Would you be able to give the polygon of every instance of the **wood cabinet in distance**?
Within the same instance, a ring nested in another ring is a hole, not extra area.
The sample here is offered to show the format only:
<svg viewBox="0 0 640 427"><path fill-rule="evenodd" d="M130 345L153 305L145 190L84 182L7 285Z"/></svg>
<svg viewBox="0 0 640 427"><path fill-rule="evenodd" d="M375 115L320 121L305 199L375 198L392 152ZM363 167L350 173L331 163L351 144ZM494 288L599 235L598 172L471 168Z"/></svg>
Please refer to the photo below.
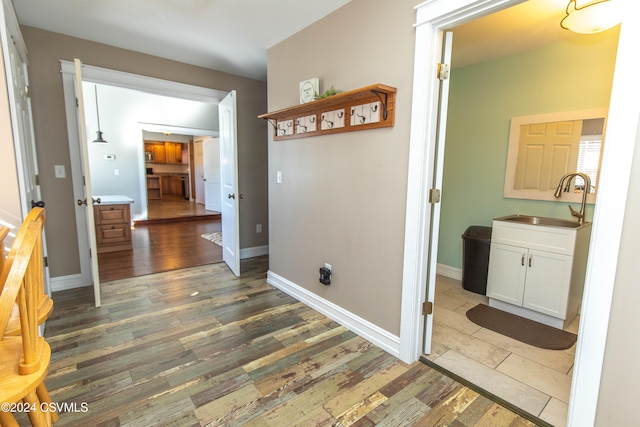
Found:
<svg viewBox="0 0 640 427"><path fill-rule="evenodd" d="M123 204L94 205L94 211L96 230L97 249L98 253L105 253L132 249L130 210L130 204Z"/></svg>
<svg viewBox="0 0 640 427"><path fill-rule="evenodd" d="M162 199L163 191L161 185L161 176L153 175L147 175L146 179L147 181L147 199Z"/></svg>

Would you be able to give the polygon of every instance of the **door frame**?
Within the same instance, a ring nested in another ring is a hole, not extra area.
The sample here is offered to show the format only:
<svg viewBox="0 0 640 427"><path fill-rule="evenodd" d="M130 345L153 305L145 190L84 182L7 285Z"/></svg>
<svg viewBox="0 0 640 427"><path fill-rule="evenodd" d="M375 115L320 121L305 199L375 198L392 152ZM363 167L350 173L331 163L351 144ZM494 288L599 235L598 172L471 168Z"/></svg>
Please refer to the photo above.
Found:
<svg viewBox="0 0 640 427"><path fill-rule="evenodd" d="M178 134L196 137L201 136L217 137L219 133L218 131L207 130L196 128L189 128L177 126L154 124L141 122L139 123L141 135L141 146L139 149L138 155L140 159L140 182L142 183L146 182L146 164L144 154L144 139L142 135L142 131L155 132L169 132L173 134ZM140 219L148 219L148 198L146 185L143 185L141 193L146 196L140 201L143 215ZM191 181L191 177L194 172L194 165L189 164L189 184ZM190 200L191 201L195 202L192 197L192 191L189 192ZM184 144L188 146L190 144Z"/></svg>
<svg viewBox="0 0 640 427"><path fill-rule="evenodd" d="M600 185L594 215L590 254L588 261L569 407L568 426L594 425L595 421L611 306L634 151L640 120L640 101L636 95L640 90L640 81L636 78L640 71L640 66L635 58L635 40L640 39L640 7L637 2L626 2L619 39L609 110L607 136L617 144L605 144L600 177ZM425 299L428 276L428 258L432 232L430 228L430 208L427 195L431 184L427 179L432 167L431 159L436 148L438 85L433 77L441 54L443 31L472 20L518 4L524 0L429 0L417 6L416 33L408 179L402 295L402 311L400 335L400 359L411 363L420 357L424 332L424 318L421 313L422 303Z"/></svg>
<svg viewBox="0 0 640 427"><path fill-rule="evenodd" d="M83 64L83 81L108 85L137 90L153 94L195 101L218 104L226 96L228 92L165 80ZM75 70L73 61L60 60L63 83L63 89L72 175L72 183L74 190L74 194L84 194L82 179L82 163L78 145L79 137L77 129L77 119L75 109L75 91L74 82ZM89 249L87 232L86 217L82 215L76 215L76 222L81 272L80 283L76 287L91 285L91 277ZM141 145L141 159L144 160L143 148Z"/></svg>

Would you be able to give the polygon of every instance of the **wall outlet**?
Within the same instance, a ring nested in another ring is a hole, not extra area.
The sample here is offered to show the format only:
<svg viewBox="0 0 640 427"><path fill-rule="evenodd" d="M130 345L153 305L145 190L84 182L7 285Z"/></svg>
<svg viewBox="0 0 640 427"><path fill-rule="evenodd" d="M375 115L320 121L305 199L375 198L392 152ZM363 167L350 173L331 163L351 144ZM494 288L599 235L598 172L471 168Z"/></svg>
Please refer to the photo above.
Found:
<svg viewBox="0 0 640 427"><path fill-rule="evenodd" d="M256 233L262 233L262 224L256 224Z"/></svg>

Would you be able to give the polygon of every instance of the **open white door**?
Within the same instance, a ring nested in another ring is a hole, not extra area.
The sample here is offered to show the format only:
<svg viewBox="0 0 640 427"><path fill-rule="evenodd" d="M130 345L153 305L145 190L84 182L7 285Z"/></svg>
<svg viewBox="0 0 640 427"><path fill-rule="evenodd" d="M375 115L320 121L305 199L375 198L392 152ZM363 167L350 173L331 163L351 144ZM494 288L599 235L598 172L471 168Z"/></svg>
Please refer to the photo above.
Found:
<svg viewBox="0 0 640 427"><path fill-rule="evenodd" d="M0 29L2 44L3 59L7 84L7 91L11 116L11 121L18 181L19 181L20 205L22 219L23 221L34 206L46 206L41 199L40 185L37 178L39 174L33 129L32 113L28 91L29 87L27 65L26 48L19 32L19 26L12 8L0 6L2 17ZM51 290L48 266L45 261L44 266L45 292L51 296ZM43 257L47 257L46 239L43 230ZM15 224L18 228L21 224ZM8 239L6 243L10 243Z"/></svg>
<svg viewBox="0 0 640 427"><path fill-rule="evenodd" d="M91 277L94 289L94 301L96 307L100 307L101 303L99 274L96 237L95 232L95 221L93 207L93 200L91 190L91 183L89 167L89 160L87 142L85 114L82 81L82 62L78 59L74 59L75 69L75 78L77 105L77 111L79 134L79 140L80 150L82 154L82 161L84 184L84 200L77 199L78 209L86 209L87 227L87 232L91 257Z"/></svg>
<svg viewBox="0 0 640 427"><path fill-rule="evenodd" d="M220 143L219 138L206 138L203 142L203 161L204 183L205 205L205 210L221 212L222 207L221 198L221 186L220 163Z"/></svg>
<svg viewBox="0 0 640 427"><path fill-rule="evenodd" d="M434 156L434 168L430 169L433 175L431 178L432 182L431 218L428 256L426 302L434 307L437 260L441 206L439 193L442 185L448 104L449 86L449 67L451 62L453 32L445 32L444 35L441 66L437 76L440 80L440 95L439 99L437 132ZM426 315L425 320L425 334L423 346L423 352L429 355L431 347L433 315Z"/></svg>
<svg viewBox="0 0 640 427"><path fill-rule="evenodd" d="M238 186L236 132L237 128L236 117L236 92L232 90L219 104L220 159L222 203L222 218L223 260L235 275L239 277L240 271L239 242L239 214L238 203L240 196L237 192Z"/></svg>

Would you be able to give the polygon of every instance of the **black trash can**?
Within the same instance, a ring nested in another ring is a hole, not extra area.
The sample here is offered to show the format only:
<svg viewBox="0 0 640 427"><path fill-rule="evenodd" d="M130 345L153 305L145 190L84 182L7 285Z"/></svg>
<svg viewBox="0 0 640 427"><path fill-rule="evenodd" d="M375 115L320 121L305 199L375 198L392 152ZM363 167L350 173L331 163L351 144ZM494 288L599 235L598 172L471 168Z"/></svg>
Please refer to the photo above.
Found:
<svg viewBox="0 0 640 427"><path fill-rule="evenodd" d="M486 295L489 258L492 227L483 226L469 226L462 236L463 240L463 272L462 285L464 289L479 294Z"/></svg>

